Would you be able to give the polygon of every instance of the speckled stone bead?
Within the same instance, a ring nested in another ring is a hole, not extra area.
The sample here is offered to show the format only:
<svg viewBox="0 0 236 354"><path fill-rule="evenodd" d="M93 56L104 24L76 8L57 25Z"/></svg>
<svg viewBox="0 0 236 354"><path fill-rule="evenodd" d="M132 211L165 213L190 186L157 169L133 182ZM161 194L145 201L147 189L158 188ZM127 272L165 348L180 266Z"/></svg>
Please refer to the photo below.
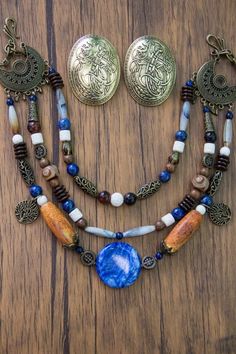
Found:
<svg viewBox="0 0 236 354"><path fill-rule="evenodd" d="M167 226L164 224L165 223L160 220L158 221L157 221L155 225L156 231L159 231L165 228Z"/></svg>
<svg viewBox="0 0 236 354"><path fill-rule="evenodd" d="M177 165L179 162L179 153L177 152L173 152L169 157L168 159L171 164Z"/></svg>
<svg viewBox="0 0 236 354"><path fill-rule="evenodd" d="M88 225L88 223L86 219L82 217L83 218L81 218L76 222L76 226L81 229L85 229Z"/></svg>
<svg viewBox="0 0 236 354"><path fill-rule="evenodd" d="M71 164L73 161L73 155L66 155L62 157L64 158L63 159L66 164Z"/></svg>
<svg viewBox="0 0 236 354"><path fill-rule="evenodd" d="M110 203L110 193L107 191L103 191L98 194L98 198L99 202L103 203L101 204L106 204Z"/></svg>
<svg viewBox="0 0 236 354"><path fill-rule="evenodd" d="M167 163L166 168L167 171L171 173L173 173L175 170L175 165L171 163Z"/></svg>
<svg viewBox="0 0 236 354"><path fill-rule="evenodd" d="M136 281L140 274L141 270L141 258L136 250L130 245L126 243L115 242L105 246L98 254L96 260L96 269L99 276L102 281L108 286L112 288L122 288L127 287L131 285Z"/></svg>
<svg viewBox="0 0 236 354"><path fill-rule="evenodd" d="M37 133L41 131L41 126L39 121L28 121L28 123L27 127L28 131L32 134Z"/></svg>
<svg viewBox="0 0 236 354"><path fill-rule="evenodd" d="M135 204L136 200L137 200L137 196L133 193L129 192L130 193L125 194L124 199L124 203L127 205L131 205Z"/></svg>

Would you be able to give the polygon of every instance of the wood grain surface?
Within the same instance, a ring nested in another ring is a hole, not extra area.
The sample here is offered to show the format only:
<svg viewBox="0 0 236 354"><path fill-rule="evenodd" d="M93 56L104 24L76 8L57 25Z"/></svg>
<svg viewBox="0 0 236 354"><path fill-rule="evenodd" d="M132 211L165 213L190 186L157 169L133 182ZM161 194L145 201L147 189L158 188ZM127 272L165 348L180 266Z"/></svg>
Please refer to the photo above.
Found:
<svg viewBox="0 0 236 354"><path fill-rule="evenodd" d="M94 270L82 266L77 255L62 248L48 230L41 218L31 226L20 226L15 219L14 208L17 202L28 197L28 192L17 170L11 143L11 135L7 120L5 98L1 89L0 149L0 213L1 217L0 258L0 329L1 333L0 354L208 354L236 354L236 288L235 275L236 259L235 255L236 243L235 160L234 155L216 200L226 202L233 209L232 223L222 228L215 227L206 219L194 237L179 253L160 262L155 270L143 272L134 286L121 290L113 290L102 285ZM211 33L223 36L230 48L236 52L235 14L236 0L66 0L30 1L2 0L0 6L1 28L7 16L15 17L18 22L18 31L25 43L35 48L56 67L63 77L74 133L75 155L83 174L96 181L100 189L125 192L134 190L145 182L154 178L164 166L172 148L174 132L178 129L180 108L179 91L182 85L209 57L209 49L205 41L206 34ZM101 35L109 39L117 49L123 67L125 54L132 41L142 35L149 34L155 35L168 44L175 56L177 64L177 79L175 87L169 99L159 107L147 108L139 105L129 96L122 77L116 95L105 106L91 107L79 103L73 96L68 83L66 64L71 47L78 38L89 33ZM203 145L203 120L199 102L193 107L189 135L185 153L171 182L164 186L157 195L130 208L124 207L117 210L111 207L104 207L78 190L66 173L58 145L57 116L55 101L50 89L46 88L40 99L40 114L50 160L59 165L62 179L91 224L117 231L152 223L175 206L189 189L191 179L200 167ZM34 159L29 135L26 130L27 114L26 103L19 105L20 122L30 151L30 160L35 169L38 180L47 195L51 198L51 190L42 179L40 168ZM168 232L162 232L130 241L142 255L151 254L155 251L157 244ZM107 242L80 232L84 247L98 251ZM222 115L216 122L220 145L224 120ZM0 37L1 48L7 43L3 32ZM235 70L231 69L231 79L235 78Z"/></svg>

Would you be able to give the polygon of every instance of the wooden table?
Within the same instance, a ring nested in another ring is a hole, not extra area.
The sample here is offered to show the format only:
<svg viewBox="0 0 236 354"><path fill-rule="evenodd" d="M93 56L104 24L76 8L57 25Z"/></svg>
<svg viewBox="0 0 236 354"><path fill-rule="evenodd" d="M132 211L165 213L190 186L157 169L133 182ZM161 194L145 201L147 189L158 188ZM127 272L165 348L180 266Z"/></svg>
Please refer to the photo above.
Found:
<svg viewBox="0 0 236 354"><path fill-rule="evenodd" d="M192 240L176 255L160 262L154 271L145 271L133 287L122 290L113 290L104 286L99 280L94 270L81 266L78 255L64 250L49 232L42 219L29 226L18 225L14 215L14 207L18 201L28 197L28 192L17 170L12 147L4 95L1 89L1 116L0 125L1 159L0 169L1 185L0 291L1 305L1 336L0 353L5 354L163 354L230 354L236 352L236 288L235 275L236 257L235 216L229 225L221 228L214 226L206 219ZM1 2L0 13L1 25L9 15L18 20L18 32L26 43L36 49L56 67L63 77L73 126L76 158L83 174L96 181L100 188L124 193L155 177L164 166L171 150L174 133L178 128L181 105L179 98L180 88L193 72L209 58L209 48L205 41L206 34L211 33L223 36L228 46L236 52L235 16L236 1L232 0L178 0L132 0L29 1L6 0ZM175 87L169 99L159 107L148 108L137 105L128 93L122 75L119 87L114 97L105 106L93 107L80 104L73 96L68 83L66 65L70 49L79 36L91 33L106 36L118 50L122 66L127 49L132 41L144 34L153 34L168 44L175 56L177 64L177 79ZM118 231L153 222L176 205L190 187L190 180L200 168L203 143L203 120L199 102L193 107L188 141L185 154L171 182L163 187L157 195L130 208L126 207L117 209L100 205L77 189L65 171L65 167L58 147L57 116L54 99L50 89L46 88L40 100L40 115L51 161L59 165L62 179L92 224ZM232 155L230 167L216 200L226 202L235 212L235 159ZM30 161L35 169L38 180L47 195L51 198L51 190L42 179L40 168L33 157L29 135L26 130L27 104L20 104L18 110L21 124L30 152ZM142 255L153 253L167 231L130 241ZM106 242L102 239L86 235L81 232L81 238L86 247L98 251ZM220 119L215 119L221 143L224 116L220 113ZM0 42L2 48L6 43L6 37L1 33Z"/></svg>

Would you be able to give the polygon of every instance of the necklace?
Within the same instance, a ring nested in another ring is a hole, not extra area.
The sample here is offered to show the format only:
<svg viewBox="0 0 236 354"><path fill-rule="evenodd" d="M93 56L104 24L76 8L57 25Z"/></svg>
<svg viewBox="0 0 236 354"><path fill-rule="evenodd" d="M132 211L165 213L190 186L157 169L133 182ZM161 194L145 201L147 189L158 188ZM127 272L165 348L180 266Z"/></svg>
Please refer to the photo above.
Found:
<svg viewBox="0 0 236 354"><path fill-rule="evenodd" d="M153 268L158 260L162 258L164 254L171 254L176 252L186 243L193 233L199 226L207 209L212 220L221 224L228 222L230 218L230 211L222 204L212 206L212 197L220 185L222 174L227 168L229 163L230 145L232 138L232 122L233 114L231 110L233 101L228 102L235 94L234 88L228 87L223 79L214 74L214 68L221 55L226 55L229 60L235 63L235 59L229 51L225 49L222 41L216 38L218 46L214 45L213 63L211 67L213 71L204 65L195 76L196 82L196 93L200 96L204 106L205 128L206 128L205 139L214 136L213 130L207 130L211 121L210 116L210 111L216 113L218 109L222 109L227 105L229 109L226 115L226 120L224 132L224 144L216 160L216 170L210 183L204 174L195 177L192 182L197 192L210 191L198 203L195 210L190 211L194 205L189 206L187 200L178 210L182 210L181 220L161 243L160 248L155 256L144 257L142 263L140 257L136 250L128 244L117 242L109 244L100 251L97 256L91 251L86 251L80 246L78 236L60 210L43 195L41 187L35 184L34 174L26 159L26 146L19 132L19 126L11 95L13 92L16 100L23 94L30 97L31 114L36 106L31 102L36 102L35 93L41 90L41 86L48 81L46 65L37 52L21 44L21 51L16 50L16 45L14 41L16 37L14 20L6 19L5 32L11 34L9 44L5 50L7 54L6 59L1 63L0 78L2 83L5 87L5 91L8 97L7 102L9 109L9 119L13 134L13 140L15 155L18 161L18 166L22 176L29 187L33 200L30 201L32 208L27 208L25 202L23 216L26 209L31 216L30 222L37 216L36 207L40 206L41 213L50 228L66 247L76 250L81 256L82 264L91 265L96 264L97 273L103 282L112 287L125 287L133 284L139 276L142 267L149 269ZM36 124L27 127L33 131L31 137L37 154L41 150L45 150L44 146L39 149L37 148L44 143L38 120ZM24 68L28 67L27 72L31 71L31 65L35 66L35 76L31 75L34 80L29 79L23 89L19 82L14 80L14 72L23 76L27 73ZM205 155L203 160L205 164L210 163L216 145L207 139L204 148ZM58 178L55 167L47 163L43 168L49 167L44 175L54 189L52 180ZM66 210L73 221L73 210L78 214L77 207L70 210L71 202L67 194L62 207ZM218 100L214 97L210 102L209 89L205 95L207 83L217 90ZM60 189L60 193L56 196L61 199L67 192ZM212 40L213 36L208 37L208 43L213 46ZM174 218L172 213L168 213L166 219ZM39 161L46 163L47 158L43 157ZM205 84L201 87L201 77L205 80ZM188 205L187 214L184 209L184 205ZM30 212L35 209L33 218ZM165 222L164 216L161 221L166 226ZM47 178L53 174L55 178Z"/></svg>

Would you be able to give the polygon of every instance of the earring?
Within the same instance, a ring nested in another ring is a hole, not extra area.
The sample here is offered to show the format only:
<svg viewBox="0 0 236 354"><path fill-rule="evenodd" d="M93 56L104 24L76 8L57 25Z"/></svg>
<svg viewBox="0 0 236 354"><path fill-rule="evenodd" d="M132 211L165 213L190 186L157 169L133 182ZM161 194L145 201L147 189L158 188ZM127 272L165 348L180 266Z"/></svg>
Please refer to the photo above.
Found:
<svg viewBox="0 0 236 354"><path fill-rule="evenodd" d="M96 35L86 35L78 40L74 45L71 50L68 61L68 74L70 85L75 96L82 102L89 105L100 105L108 101L114 94L118 86L120 77L120 64L118 55L115 49L107 39Z"/></svg>
<svg viewBox="0 0 236 354"><path fill-rule="evenodd" d="M161 41L155 37L151 36L144 36L135 40L130 46L126 55L124 69L124 75L127 88L131 96L141 105L152 106L159 105L167 99L171 92L174 86L176 78L176 65L175 60L169 48Z"/></svg>

